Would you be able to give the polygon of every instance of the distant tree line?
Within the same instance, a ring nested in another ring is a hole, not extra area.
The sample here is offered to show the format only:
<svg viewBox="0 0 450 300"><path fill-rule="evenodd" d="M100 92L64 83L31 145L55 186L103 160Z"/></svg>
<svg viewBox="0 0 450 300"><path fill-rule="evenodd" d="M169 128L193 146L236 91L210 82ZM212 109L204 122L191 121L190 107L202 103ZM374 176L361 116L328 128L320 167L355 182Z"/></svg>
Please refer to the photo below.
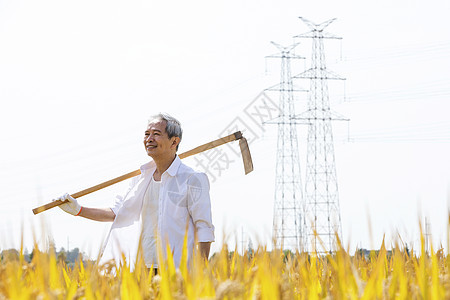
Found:
<svg viewBox="0 0 450 300"><path fill-rule="evenodd" d="M80 252L79 248L74 248L70 251L66 251L63 247L58 252L52 247L49 252L53 252L58 261L62 261L66 263L66 264L70 266L74 264L75 262L80 260L84 261L86 256ZM7 261L16 260L18 261L20 256L20 252L16 249L8 249L0 252L0 262ZM25 261L31 262L33 258L35 249L30 253L25 248L23 256Z"/></svg>

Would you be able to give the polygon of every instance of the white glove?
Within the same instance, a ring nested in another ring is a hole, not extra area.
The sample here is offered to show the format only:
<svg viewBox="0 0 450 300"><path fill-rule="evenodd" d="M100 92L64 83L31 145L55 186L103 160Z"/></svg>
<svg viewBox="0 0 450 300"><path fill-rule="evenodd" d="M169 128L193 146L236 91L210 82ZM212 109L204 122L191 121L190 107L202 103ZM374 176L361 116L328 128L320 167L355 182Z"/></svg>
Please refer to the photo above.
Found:
<svg viewBox="0 0 450 300"><path fill-rule="evenodd" d="M57 199L53 200L54 201L58 200L65 201L69 201L65 203L58 206L61 208L61 209L70 214L76 216L78 216L82 209L81 205L78 203L76 199L71 196L69 196L71 195L67 193Z"/></svg>

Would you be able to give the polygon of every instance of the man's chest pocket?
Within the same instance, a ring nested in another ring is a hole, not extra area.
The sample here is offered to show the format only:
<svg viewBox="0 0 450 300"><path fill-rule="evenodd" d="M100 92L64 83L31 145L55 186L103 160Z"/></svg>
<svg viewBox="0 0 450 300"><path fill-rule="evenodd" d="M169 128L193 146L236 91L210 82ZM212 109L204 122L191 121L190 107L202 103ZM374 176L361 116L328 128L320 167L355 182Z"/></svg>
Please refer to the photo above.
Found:
<svg viewBox="0 0 450 300"><path fill-rule="evenodd" d="M188 217L187 203L187 199L186 195L173 192L168 192L168 199L166 209L167 209L166 213L170 214L174 219L182 225L184 225L186 221L187 215Z"/></svg>
<svg viewBox="0 0 450 300"><path fill-rule="evenodd" d="M185 194L175 193L177 192L170 192L169 190L168 195L168 196L170 204L172 204L178 207L181 207L186 208L187 206L187 198Z"/></svg>

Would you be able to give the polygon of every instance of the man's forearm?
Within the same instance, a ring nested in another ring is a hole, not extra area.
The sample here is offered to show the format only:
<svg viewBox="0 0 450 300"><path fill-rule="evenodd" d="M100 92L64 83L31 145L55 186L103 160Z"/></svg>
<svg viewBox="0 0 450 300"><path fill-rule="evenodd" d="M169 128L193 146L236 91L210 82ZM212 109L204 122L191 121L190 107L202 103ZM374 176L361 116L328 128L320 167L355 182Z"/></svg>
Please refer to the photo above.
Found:
<svg viewBox="0 0 450 300"><path fill-rule="evenodd" d="M79 215L85 218L97 221L106 222L110 222L114 221L115 217L115 215L113 211L109 208L96 208L82 207L81 211Z"/></svg>
<svg viewBox="0 0 450 300"><path fill-rule="evenodd" d="M199 241L198 246L201 256L207 260L208 260L210 251L211 242L200 242Z"/></svg>

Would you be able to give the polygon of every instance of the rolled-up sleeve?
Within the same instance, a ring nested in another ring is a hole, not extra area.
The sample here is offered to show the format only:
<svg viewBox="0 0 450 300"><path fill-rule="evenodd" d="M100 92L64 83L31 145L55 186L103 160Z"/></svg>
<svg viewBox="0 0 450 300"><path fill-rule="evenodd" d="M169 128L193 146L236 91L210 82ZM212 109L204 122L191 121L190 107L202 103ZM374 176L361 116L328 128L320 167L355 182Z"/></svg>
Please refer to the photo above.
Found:
<svg viewBox="0 0 450 300"><path fill-rule="evenodd" d="M212 219L210 195L210 187L207 175L203 173L193 173L188 180L188 209L194 223L197 236L198 242L214 242L215 239L214 234L214 227L212 223Z"/></svg>
<svg viewBox="0 0 450 300"><path fill-rule="evenodd" d="M120 208L121 208L126 197L131 190L136 184L138 181L140 177L140 175L133 177L130 181L128 188L125 194L123 195L117 195L115 201L114 206L110 208L117 217L117 215Z"/></svg>
<svg viewBox="0 0 450 300"><path fill-rule="evenodd" d="M116 198L116 200L113 207L110 208L117 217L117 215L119 210L123 203L123 199L124 199L121 195L117 195Z"/></svg>

